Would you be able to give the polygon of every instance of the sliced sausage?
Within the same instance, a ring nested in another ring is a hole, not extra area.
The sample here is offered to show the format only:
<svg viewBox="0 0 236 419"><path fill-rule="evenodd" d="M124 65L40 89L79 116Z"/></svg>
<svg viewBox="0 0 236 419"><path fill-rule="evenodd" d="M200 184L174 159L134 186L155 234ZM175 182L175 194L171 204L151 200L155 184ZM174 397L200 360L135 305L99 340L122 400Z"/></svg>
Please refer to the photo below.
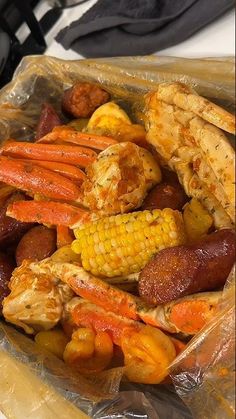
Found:
<svg viewBox="0 0 236 419"><path fill-rule="evenodd" d="M53 130L53 128L57 126L62 124L62 122L60 118L57 114L53 106L48 103L43 103L42 108L38 124L36 130L36 137L35 135L36 140L40 139L41 138Z"/></svg>
<svg viewBox="0 0 236 419"><path fill-rule="evenodd" d="M170 208L176 210L181 210L186 202L189 200L182 186L179 182L177 175L173 172L164 169L162 172L163 178L163 182L157 185L150 190L148 194L144 200L141 208L144 210L148 210Z"/></svg>
<svg viewBox="0 0 236 419"><path fill-rule="evenodd" d="M165 249L161 251L145 266L140 275L139 282L139 294L147 302L155 305L165 303L197 292L214 290L223 286L231 270L235 260L235 232L229 229L225 229L213 233L207 236L196 243L188 246L183 245Z"/></svg>
<svg viewBox="0 0 236 419"><path fill-rule="evenodd" d="M165 182L155 186L148 194L144 200L141 208L144 210L148 210L170 208L174 210L181 210L186 202L189 200L185 193L181 185L175 184L177 185L172 185Z"/></svg>
<svg viewBox="0 0 236 419"><path fill-rule="evenodd" d="M15 192L10 198L6 200L4 204L0 209L0 249L4 249L8 246L11 246L17 243L20 239L25 233L27 231L32 227L32 223L24 223L16 220L16 219L6 216L6 211L9 204L13 202L21 200L25 200L25 195L20 192Z"/></svg>
<svg viewBox="0 0 236 419"><path fill-rule="evenodd" d="M48 228L44 226L39 225L39 226L34 227L27 232L22 238L19 243L16 250L16 256L15 254L17 266L21 265L24 259L41 260L50 256L56 249L56 231Z"/></svg>
<svg viewBox="0 0 236 419"><path fill-rule="evenodd" d="M62 100L62 110L67 114L76 118L85 118L90 117L97 107L109 101L110 95L104 90L100 87L94 84L90 83L83 83L77 82L70 88L64 92Z"/></svg>

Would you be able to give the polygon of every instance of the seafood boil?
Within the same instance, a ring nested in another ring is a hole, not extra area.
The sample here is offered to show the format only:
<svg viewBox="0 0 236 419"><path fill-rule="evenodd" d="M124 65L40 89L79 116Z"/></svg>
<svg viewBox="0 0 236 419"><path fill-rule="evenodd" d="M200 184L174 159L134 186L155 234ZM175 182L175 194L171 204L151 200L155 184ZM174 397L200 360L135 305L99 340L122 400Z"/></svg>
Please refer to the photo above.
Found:
<svg viewBox="0 0 236 419"><path fill-rule="evenodd" d="M170 365L191 339L214 317L225 284L235 262L235 195L234 151L226 135L235 133L235 118L229 112L200 96L188 86L181 83L161 83L157 90L146 94L143 115L144 126L128 115L103 87L97 84L76 82L61 97L63 121L50 104L45 103L35 130L35 139L32 143L9 138L1 145L0 153L0 312L5 320L19 328L34 339L37 345L43 347L84 375L91 375L116 366L123 366L125 378L133 382L158 385L168 379Z"/></svg>

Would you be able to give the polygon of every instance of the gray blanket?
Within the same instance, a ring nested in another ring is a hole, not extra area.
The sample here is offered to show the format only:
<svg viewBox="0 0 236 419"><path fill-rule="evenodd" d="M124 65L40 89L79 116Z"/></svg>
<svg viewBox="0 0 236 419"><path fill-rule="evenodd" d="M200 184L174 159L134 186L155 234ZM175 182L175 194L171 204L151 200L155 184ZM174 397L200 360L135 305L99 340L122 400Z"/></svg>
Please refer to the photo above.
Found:
<svg viewBox="0 0 236 419"><path fill-rule="evenodd" d="M131 55L144 55L152 53L177 44L185 40L195 33L230 9L234 7L234 0L100 0L78 20L73 22L58 33L56 40L66 49L72 49L86 57L124 56Z"/></svg>

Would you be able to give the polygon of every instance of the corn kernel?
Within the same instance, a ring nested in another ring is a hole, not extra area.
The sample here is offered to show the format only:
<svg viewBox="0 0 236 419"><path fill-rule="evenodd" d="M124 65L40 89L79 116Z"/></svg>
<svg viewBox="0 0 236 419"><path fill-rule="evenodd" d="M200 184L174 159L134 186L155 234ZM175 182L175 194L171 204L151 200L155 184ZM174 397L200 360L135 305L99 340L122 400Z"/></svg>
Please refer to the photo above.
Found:
<svg viewBox="0 0 236 419"><path fill-rule="evenodd" d="M127 223L126 227L126 231L129 233L132 233L134 231L134 227L132 223Z"/></svg>
<svg viewBox="0 0 236 419"><path fill-rule="evenodd" d="M98 268L97 267L96 259L92 258L89 259L89 260L91 268L94 269ZM83 258L83 253L82 256Z"/></svg>
<svg viewBox="0 0 236 419"><path fill-rule="evenodd" d="M95 222L94 224L91 224L89 229L89 233L92 234L94 234L97 230Z"/></svg>
<svg viewBox="0 0 236 419"><path fill-rule="evenodd" d="M107 240L104 242L104 246L107 253L109 253L110 252L112 248L111 241L110 240Z"/></svg>
<svg viewBox="0 0 236 419"><path fill-rule="evenodd" d="M100 239L99 241L99 236L98 232L95 232L93 236L94 240L94 243L99 243Z"/></svg>
<svg viewBox="0 0 236 419"><path fill-rule="evenodd" d="M170 228L169 224L165 222L164 224L163 222L163 225L162 228L163 226L163 230L165 233L169 233Z"/></svg>
<svg viewBox="0 0 236 419"><path fill-rule="evenodd" d="M96 258L97 266L102 266L104 264L105 260L103 256L104 255L99 254L101 255L97 255Z"/></svg>
<svg viewBox="0 0 236 419"><path fill-rule="evenodd" d="M98 235L99 237L99 241L102 242L105 240L105 231L99 231Z"/></svg>
<svg viewBox="0 0 236 419"><path fill-rule="evenodd" d="M100 253L100 250L99 243L95 243L94 245L95 255ZM85 248L84 250L86 250ZM84 251L83 252L84 254Z"/></svg>
<svg viewBox="0 0 236 419"><path fill-rule="evenodd" d="M89 262L87 258L83 258L85 259L82 259L83 268L87 271L90 271L90 266Z"/></svg>

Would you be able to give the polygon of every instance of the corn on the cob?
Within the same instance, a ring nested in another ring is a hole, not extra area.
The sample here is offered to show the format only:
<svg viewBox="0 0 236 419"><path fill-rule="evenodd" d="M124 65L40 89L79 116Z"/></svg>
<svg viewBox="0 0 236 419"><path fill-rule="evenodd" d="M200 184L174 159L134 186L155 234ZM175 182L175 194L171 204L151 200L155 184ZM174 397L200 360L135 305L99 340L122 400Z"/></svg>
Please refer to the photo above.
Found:
<svg viewBox="0 0 236 419"><path fill-rule="evenodd" d="M72 244L72 248L75 253L81 254L81 259L84 269L97 276L112 277L122 275L127 275L141 270L154 254L164 248L178 245L184 243L185 236L183 222L181 213L167 208L163 210L144 211L107 217L101 219L96 222L86 224L84 228L74 230L76 239Z"/></svg>

